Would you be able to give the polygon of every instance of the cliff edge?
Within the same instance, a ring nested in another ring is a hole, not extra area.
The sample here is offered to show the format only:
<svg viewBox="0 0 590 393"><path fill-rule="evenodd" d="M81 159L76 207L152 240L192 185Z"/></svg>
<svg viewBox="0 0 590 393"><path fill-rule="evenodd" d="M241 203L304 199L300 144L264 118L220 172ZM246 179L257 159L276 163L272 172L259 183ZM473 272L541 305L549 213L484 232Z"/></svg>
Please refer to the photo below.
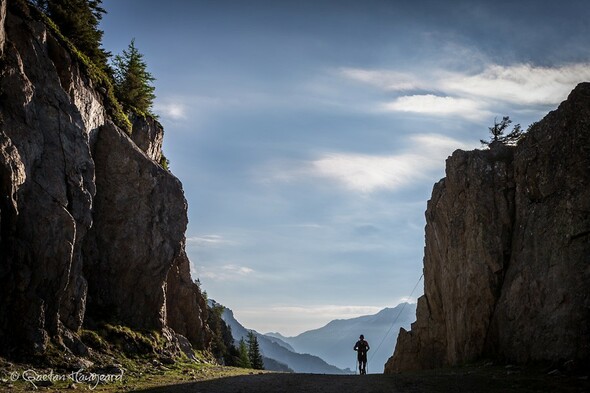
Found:
<svg viewBox="0 0 590 393"><path fill-rule="evenodd" d="M184 246L187 221L187 205L180 181L159 165L163 130L157 121L148 117L132 116L133 127L131 137L111 121L104 89L87 76L84 67L46 25L27 16L12 1L0 0L0 351L2 356L13 357L44 353L50 344L78 356L88 352L79 335L82 327L102 322L112 322L138 329L157 331L176 343L187 337L195 348L203 349L209 346L206 304L197 286L192 282Z"/></svg>
<svg viewBox="0 0 590 393"><path fill-rule="evenodd" d="M587 364L590 359L590 197L590 83L581 83L559 107L533 126L516 147L493 144L489 151L457 151L447 160L446 177L435 185L426 212L424 271L424 295L418 299L417 319L408 332L401 328L394 354L386 364L385 373L459 365L483 358L516 363L573 361L577 365Z"/></svg>

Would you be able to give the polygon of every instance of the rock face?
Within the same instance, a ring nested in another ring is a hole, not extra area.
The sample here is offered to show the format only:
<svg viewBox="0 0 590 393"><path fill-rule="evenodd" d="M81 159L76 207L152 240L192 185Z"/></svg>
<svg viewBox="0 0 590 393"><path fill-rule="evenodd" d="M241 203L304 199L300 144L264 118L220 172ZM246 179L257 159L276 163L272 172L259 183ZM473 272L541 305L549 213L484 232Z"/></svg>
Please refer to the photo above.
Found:
<svg viewBox="0 0 590 393"><path fill-rule="evenodd" d="M551 361L573 360L579 364L587 363L590 357L590 156L590 83L584 83L577 86L566 101L533 127L516 148L493 144L488 151L457 151L447 160L446 177L435 185L426 212L426 241L424 261L425 294L418 300L417 319L409 332L401 329L394 355L386 364L386 373L463 364L483 357L512 362Z"/></svg>
<svg viewBox="0 0 590 393"><path fill-rule="evenodd" d="M81 345L75 333L88 321L116 320L133 328L162 330L169 336L170 327L182 326L181 331L199 348L207 348L206 307L197 286L192 283L184 248L184 233L187 223L187 208L180 181L158 165L163 132L159 123L149 118L134 118L135 137L130 138L109 120L103 96L81 69L77 62L44 25L25 16L10 1L0 0L0 350L4 356L44 352L50 339L80 353ZM176 310L179 304L183 305L182 313Z"/></svg>
<svg viewBox="0 0 590 393"><path fill-rule="evenodd" d="M136 145L142 150L154 161L159 163L161 158L164 131L160 123L151 117L147 116L131 115L131 121L133 126L131 138Z"/></svg>
<svg viewBox="0 0 590 393"><path fill-rule="evenodd" d="M166 300L167 322L170 327L176 332L188 338L193 345L200 349L205 349L207 344L211 341L211 332L203 327L205 319L203 319L203 313L197 313L193 310L207 310L207 304L198 287L191 279L190 272L190 264L187 255L182 247L180 254L176 257L167 277L167 295ZM201 329L195 329L195 326L201 326ZM177 300L182 298L182 302Z"/></svg>

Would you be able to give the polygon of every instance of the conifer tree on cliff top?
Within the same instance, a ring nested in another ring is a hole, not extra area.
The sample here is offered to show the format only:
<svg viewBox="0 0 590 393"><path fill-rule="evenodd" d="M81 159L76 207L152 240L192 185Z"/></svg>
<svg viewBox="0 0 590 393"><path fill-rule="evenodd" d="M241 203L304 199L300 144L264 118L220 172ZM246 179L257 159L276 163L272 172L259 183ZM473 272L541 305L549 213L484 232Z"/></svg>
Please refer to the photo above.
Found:
<svg viewBox="0 0 590 393"><path fill-rule="evenodd" d="M135 46L135 41L133 38L126 51L125 49L121 55L114 56L114 69L115 91L117 98L125 110L129 110L137 112L141 114L150 114L155 96L154 92L155 88L152 83L155 79L147 70L147 66L142 55Z"/></svg>
<svg viewBox="0 0 590 393"><path fill-rule="evenodd" d="M480 140L483 146L488 146L494 143L500 143L506 145L516 145L521 138L523 137L524 133L519 123L513 127L513 130L507 134L504 133L512 122L508 116L504 116L502 120L499 123L495 118L493 127L488 127L491 137L491 141Z"/></svg>
<svg viewBox="0 0 590 393"><path fill-rule="evenodd" d="M111 54L102 48L102 43L103 31L98 29L99 23L106 11L101 6L102 0L37 0L35 2L53 21L59 28L62 34L68 38L76 47L80 51L84 54L89 57L91 61L104 70L108 69L107 61Z"/></svg>

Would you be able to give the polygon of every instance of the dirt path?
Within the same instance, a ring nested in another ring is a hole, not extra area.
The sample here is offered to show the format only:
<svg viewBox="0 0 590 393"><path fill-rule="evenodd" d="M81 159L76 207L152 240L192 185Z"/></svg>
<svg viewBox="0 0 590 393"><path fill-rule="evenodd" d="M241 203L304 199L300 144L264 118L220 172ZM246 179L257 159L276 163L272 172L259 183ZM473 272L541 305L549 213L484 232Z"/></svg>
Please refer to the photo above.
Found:
<svg viewBox="0 0 590 393"><path fill-rule="evenodd" d="M385 393L416 393L420 392L455 393L465 392L474 393L500 392L505 393L562 392L575 393L590 392L590 383L587 379L554 375L521 373L508 371L501 369L491 371L485 370L460 369L460 370L443 370L413 374L352 376L308 374L267 374L230 377L171 386L141 390L145 393L245 393L249 392L264 393L278 392L285 393L346 393L350 392Z"/></svg>

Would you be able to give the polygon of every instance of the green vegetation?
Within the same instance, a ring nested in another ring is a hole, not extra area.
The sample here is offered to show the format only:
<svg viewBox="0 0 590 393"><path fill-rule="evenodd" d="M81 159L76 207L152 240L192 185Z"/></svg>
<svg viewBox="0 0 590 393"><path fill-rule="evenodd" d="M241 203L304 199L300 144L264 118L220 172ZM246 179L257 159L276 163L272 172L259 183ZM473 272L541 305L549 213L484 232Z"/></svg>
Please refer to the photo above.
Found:
<svg viewBox="0 0 590 393"><path fill-rule="evenodd" d="M165 351L164 344L160 339L160 336L154 332L143 332L135 331L125 326L117 325L105 324L99 333L116 350L130 357L162 353Z"/></svg>
<svg viewBox="0 0 590 393"><path fill-rule="evenodd" d="M264 370L264 365L257 338L254 332L250 331L248 334L247 342L242 338L236 347L232 335L231 328L222 320L222 314L224 310L224 306L214 303L208 309L208 319L207 323L212 333L213 337L211 345L211 352L219 363L229 366L235 366L243 368L250 368L260 370Z"/></svg>
<svg viewBox="0 0 590 393"><path fill-rule="evenodd" d="M108 343L96 332L92 330L82 329L80 335L80 337L83 343L88 346L88 347L98 351L104 351L108 350Z"/></svg>
<svg viewBox="0 0 590 393"><path fill-rule="evenodd" d="M86 358L92 361L81 363L68 351L64 351L63 344L50 342L45 352L29 359L30 363L12 363L0 358L0 391L8 390L15 392L21 392L34 390L30 382L23 380L23 374L29 370L38 375L66 376L61 380L53 380L51 385L43 385L55 390L66 389L91 389L100 392L118 392L174 384L199 381L230 376L254 374L253 368L240 368L219 365L211 351L196 351L189 357L186 353L178 352L178 347L166 340L158 331L138 331L122 325L112 324L104 324L91 329L82 329L79 333L80 340L90 349ZM107 381L97 386L73 381L69 376L80 370L85 375L122 375L119 379ZM220 316L219 305L212 314ZM235 347L235 356L238 357L238 349ZM11 377L16 374L19 378L15 379Z"/></svg>
<svg viewBox="0 0 590 393"><path fill-rule="evenodd" d="M54 391L68 390L77 391L111 392L132 391L164 386L182 384L240 375L251 375L254 370L222 366L209 363L184 360L178 360L174 363L165 365L143 360L128 361L121 364L123 373L120 379L107 380L97 385L93 383L76 382L71 379L71 373L80 369L68 370L56 368L49 369L45 368L36 368L26 364L11 364L0 359L0 391L21 392L50 389ZM22 375L26 372L31 373L32 369L36 375L64 376L63 380L56 380L49 386L44 388L41 382L36 390L30 382L23 380ZM106 368L105 374L117 375L117 370ZM11 375L16 375L20 378L15 381L11 380Z"/></svg>
<svg viewBox="0 0 590 393"><path fill-rule="evenodd" d="M115 91L112 78L106 70L93 62L89 57L76 47L72 41L62 33L58 25L46 14L33 7L31 11L32 16L42 20L51 32L62 45L67 48L72 56L78 61L81 66L81 70L87 75L98 90L104 89L105 93L105 106L110 116L116 125L128 133L131 133L132 126L127 116L123 111L122 107L115 96Z"/></svg>
<svg viewBox="0 0 590 393"><path fill-rule="evenodd" d="M170 163L170 161L165 156L163 152L161 152L160 164L164 170L170 171L169 167Z"/></svg>
<svg viewBox="0 0 590 393"><path fill-rule="evenodd" d="M507 134L504 133L512 122L508 116L504 116L502 120L499 123L495 118L493 127L488 128L491 135L490 141L480 140L481 144L485 146L489 146L495 143L500 143L506 145L516 145L521 138L523 137L524 133L521 128L520 124L516 124L513 128L513 130Z"/></svg>
<svg viewBox="0 0 590 393"><path fill-rule="evenodd" d="M35 3L58 26L60 31L71 41L73 45L77 48L102 70L107 71L107 63L110 53L104 50L101 46L103 32L98 28L101 18L106 12L101 6L102 0L36 0Z"/></svg>
<svg viewBox="0 0 590 393"><path fill-rule="evenodd" d="M248 352L248 348L246 343L243 338L242 338L239 343L238 348L239 354L239 358L237 366L239 367L246 368L252 368Z"/></svg>
<svg viewBox="0 0 590 393"><path fill-rule="evenodd" d="M248 332L248 355L251 366L253 369L264 370L264 365L257 338L253 331Z"/></svg>
<svg viewBox="0 0 590 393"><path fill-rule="evenodd" d="M118 127L131 134L133 128L126 113L133 112L142 116L158 117L152 112L155 87L151 84L155 79L147 70L147 65L143 59L143 55L138 51L133 39L127 49L120 55L115 56L112 66L108 64L111 53L102 48L103 31L98 28L101 19L106 12L101 6L103 0L30 0L34 7L29 7L25 0L17 0L12 6L24 17L42 20L61 45L68 49L73 58L78 61L82 70L88 77L96 89L104 94L105 106L110 117ZM163 154L159 163L165 170L169 170L169 160Z"/></svg>
<svg viewBox="0 0 590 393"><path fill-rule="evenodd" d="M151 110L155 97L152 83L155 79L147 70L147 65L143 59L143 55L136 48L134 39L132 39L127 49L123 51L121 55L114 56L114 70L115 90L117 97L123 106L125 110L132 111L143 115L146 114L152 115Z"/></svg>
<svg viewBox="0 0 590 393"><path fill-rule="evenodd" d="M102 0L34 0L36 7L32 10L48 27L57 38L73 55L77 59L88 76L98 89L104 89L107 107L114 122L121 128L131 133L131 125L125 112L131 111L143 116L147 115L154 116L151 110L155 97L153 84L154 78L147 70L147 66L142 55L136 48L133 39L128 49L120 55L115 56L112 67L107 63L111 54L102 48L102 39L103 33L98 27L101 19L106 12L101 6ZM164 167L168 161L162 161Z"/></svg>
<svg viewBox="0 0 590 393"><path fill-rule="evenodd" d="M234 342L231 329L222 319L222 315L224 307L218 304L214 303L212 307L208 307L208 317L207 324L212 333L211 351L213 355L219 363L230 366L234 366L238 365L239 355L238 349L234 346Z"/></svg>

